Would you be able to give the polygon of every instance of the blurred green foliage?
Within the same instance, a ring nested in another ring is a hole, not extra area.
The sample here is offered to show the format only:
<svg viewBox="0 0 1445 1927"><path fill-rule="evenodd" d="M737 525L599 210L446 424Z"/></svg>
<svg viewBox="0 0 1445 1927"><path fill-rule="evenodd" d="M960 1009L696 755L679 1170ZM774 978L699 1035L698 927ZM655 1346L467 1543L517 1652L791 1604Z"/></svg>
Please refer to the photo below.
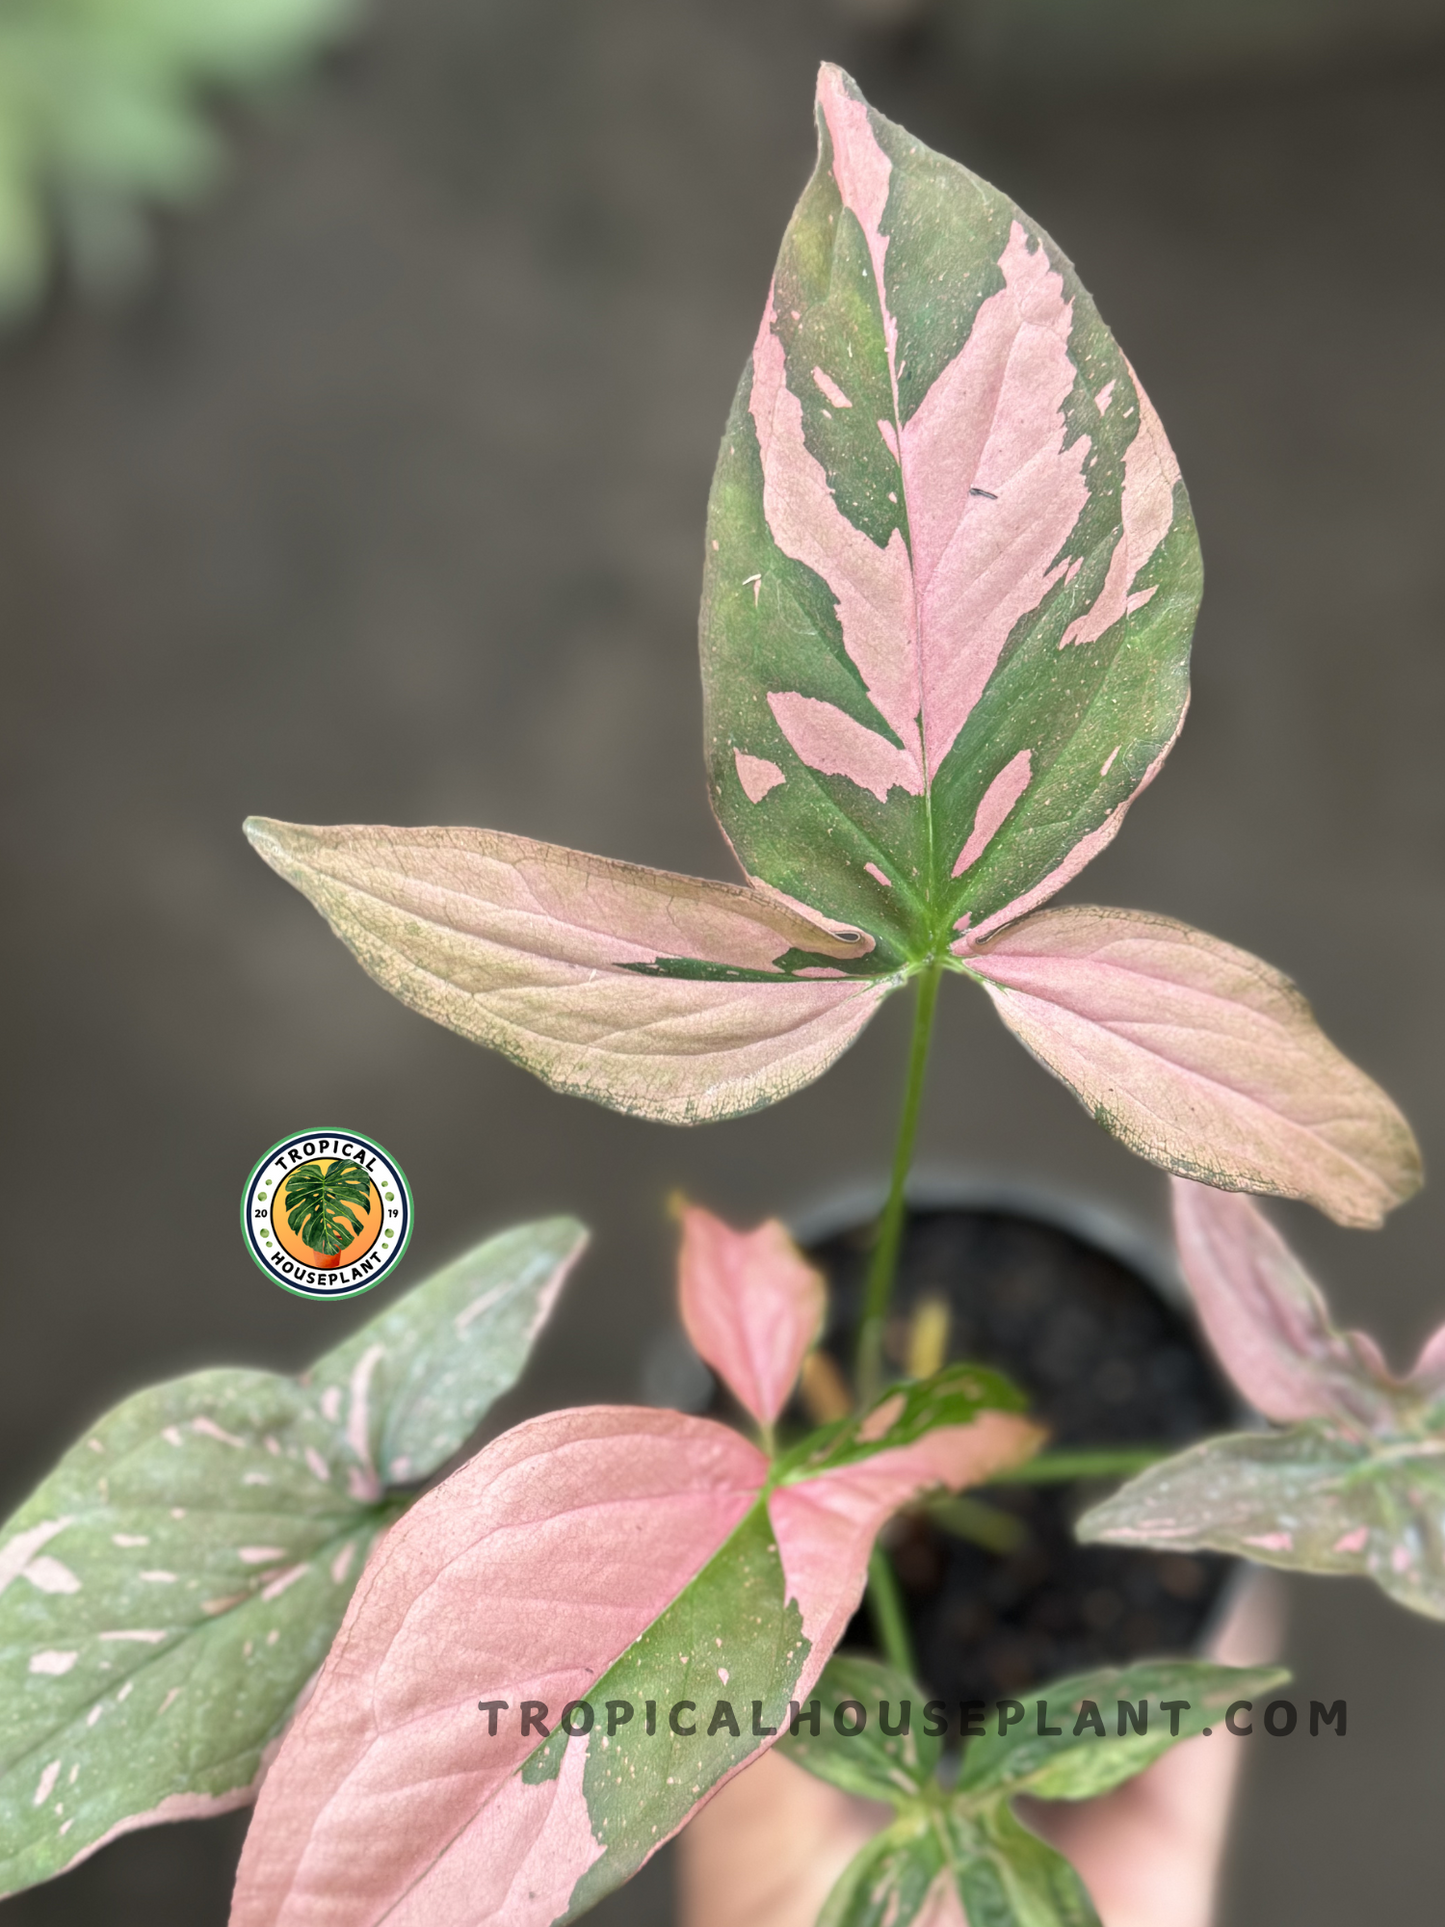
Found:
<svg viewBox="0 0 1445 1927"><path fill-rule="evenodd" d="M88 291L109 292L134 280L148 256L145 203L174 205L193 200L215 180L224 149L207 116L207 97L243 94L281 81L354 19L359 0L0 0L0 320L33 308L60 260Z"/></svg>

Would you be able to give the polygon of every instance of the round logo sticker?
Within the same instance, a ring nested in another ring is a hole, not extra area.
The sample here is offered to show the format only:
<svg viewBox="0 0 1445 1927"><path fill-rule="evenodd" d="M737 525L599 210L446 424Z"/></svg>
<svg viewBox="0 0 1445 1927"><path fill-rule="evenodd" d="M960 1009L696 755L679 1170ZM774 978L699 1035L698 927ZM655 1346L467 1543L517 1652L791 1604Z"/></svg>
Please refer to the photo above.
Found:
<svg viewBox="0 0 1445 1927"><path fill-rule="evenodd" d="M412 1200L406 1178L390 1154L375 1141L355 1132L313 1130L294 1134L271 1147L251 1173L243 1193L241 1220L247 1247L260 1269L285 1290L312 1298L348 1297L373 1288L394 1267L407 1246L412 1228Z"/></svg>

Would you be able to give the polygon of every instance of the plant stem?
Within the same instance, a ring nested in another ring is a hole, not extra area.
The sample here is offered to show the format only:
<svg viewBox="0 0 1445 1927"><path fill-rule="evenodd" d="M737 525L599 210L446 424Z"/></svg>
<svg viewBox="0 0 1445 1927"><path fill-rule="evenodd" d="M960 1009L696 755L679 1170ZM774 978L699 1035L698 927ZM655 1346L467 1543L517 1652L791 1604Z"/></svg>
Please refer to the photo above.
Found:
<svg viewBox="0 0 1445 1927"><path fill-rule="evenodd" d="M881 1545L875 1545L870 1556L867 1596L876 1634L886 1659L896 1669L911 1679L915 1676L915 1663L905 1609L897 1578L888 1555Z"/></svg>
<svg viewBox="0 0 1445 1927"><path fill-rule="evenodd" d="M881 1388L883 1372L883 1339L906 1218L906 1186L910 1172L942 967L937 960L928 966L919 979L904 1101L895 1146L890 1186L868 1270L857 1357L857 1380L861 1402L866 1407Z"/></svg>
<svg viewBox="0 0 1445 1927"><path fill-rule="evenodd" d="M1026 1462L995 1474L987 1483L1053 1483L1089 1477L1129 1476L1169 1456L1169 1448L1158 1447L1104 1448L1044 1453Z"/></svg>

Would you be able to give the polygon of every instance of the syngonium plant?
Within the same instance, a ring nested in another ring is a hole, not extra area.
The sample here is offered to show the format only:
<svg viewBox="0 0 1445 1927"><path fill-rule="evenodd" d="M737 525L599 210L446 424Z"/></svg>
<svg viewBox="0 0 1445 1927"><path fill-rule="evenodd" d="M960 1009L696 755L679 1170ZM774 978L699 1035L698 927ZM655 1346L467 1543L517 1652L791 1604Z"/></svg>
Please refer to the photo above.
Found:
<svg viewBox="0 0 1445 1927"><path fill-rule="evenodd" d="M310 897L369 972L403 1001L573 1092L644 1117L691 1124L768 1105L822 1074L891 991L918 980L903 1120L867 1288L852 1412L779 1451L773 1429L817 1321L817 1286L774 1225L743 1238L695 1211L685 1217L681 1302L692 1341L758 1424L757 1447L706 1419L598 1410L531 1420L426 1497L387 1539L265 1787L239 1875L234 1927L569 1920L636 1869L715 1790L768 1746L821 1672L871 1573L884 1639L897 1599L873 1537L899 1504L1002 1472L1038 1446L1008 1386L969 1365L886 1389L881 1346L935 1002L944 971L980 982L1011 1030L1125 1143L1169 1170L1218 1185L1308 1199L1345 1224L1373 1225L1420 1182L1414 1139L1391 1101L1322 1037L1294 986L1252 957L1171 920L1127 911L1041 907L1108 843L1178 735L1201 571L1187 495L1157 415L1062 253L1010 200L875 114L840 70L824 67L818 89L819 164L792 219L719 456L708 519L701 644L711 801L747 883L690 879L483 830L247 825L263 856ZM901 1923L928 1914L939 1878L986 1919L1034 1923L1095 1918L1078 1880L1011 1813L1033 1770L1063 1794L1099 1790L1147 1764L1148 1749L1053 1755L970 1750L955 1794L910 1785L897 1824L910 1839L894 1886L875 1878L898 1829L843 1881L829 1919ZM715 1696L706 1749L666 1717ZM1200 1706L1230 1686L1199 1677Z"/></svg>
<svg viewBox="0 0 1445 1927"><path fill-rule="evenodd" d="M774 1430L823 1319L823 1285L775 1222L741 1234L695 1206L684 1211L679 1304L689 1338L756 1426L757 1445L717 1421L660 1410L598 1407L534 1418L504 1435L417 1503L374 1554L316 1684L266 1776L238 1874L231 1927L525 1924L570 1921L626 1879L716 1791L778 1741L812 1772L898 1807L897 1821L846 1872L824 1917L831 1927L898 1927L959 1918L928 1907L942 1875L977 1927L1099 1927L1093 1906L1067 1862L1019 1823L1010 1803L1021 1794L1076 1800L1107 1791L1284 1674L1179 1660L1062 1682L1049 1691L1068 1720L970 1742L951 1788L934 1773L952 1712L894 1669L829 1659L861 1597L877 1530L899 1506L939 1486L953 1491L1020 1467L1043 1441L1007 1381L978 1367L951 1364L780 1447ZM862 1747L830 1736L839 1701L855 1697L865 1717L880 1694L886 1704ZM906 1699L918 1708L918 1728L903 1746L878 1736ZM1137 1721L1107 1732L1098 1706L1128 1698Z"/></svg>
<svg viewBox="0 0 1445 1927"><path fill-rule="evenodd" d="M180 1384L124 1405L66 1460L0 1540L0 1646L25 1690L0 1774L18 1829L12 1884L45 1877L125 1826L246 1798L273 1748L238 1879L233 1927L536 1927L573 1918L630 1875L720 1787L788 1732L868 1588L894 1669L907 1674L896 1589L875 1534L900 1505L1020 1470L1043 1438L999 1375L963 1362L887 1385L882 1345L936 996L945 971L979 982L1008 1026L1126 1145L1185 1178L1309 1200L1344 1224L1373 1225L1421 1181L1414 1138L1390 1099L1325 1040L1293 985L1248 955L1165 917L1045 903L1109 842L1181 727L1200 562L1188 501L1159 419L1062 253L1009 199L874 113L839 69L824 67L818 87L819 163L793 218L721 450L708 518L701 652L712 803L748 881L690 879L481 830L248 825L260 852L314 901L370 973L405 1002L573 1091L646 1118L695 1123L771 1104L823 1073L892 991L917 980L915 1030L891 1185L870 1268L853 1389L838 1416L800 1438L777 1428L823 1316L822 1285L776 1223L739 1234L694 1207L683 1214L682 1321L757 1433L674 1412L598 1406L526 1420L401 1511L506 1381L483 1354L491 1296L443 1305L400 1376L421 1411L434 1375L457 1410L417 1451L374 1442L390 1340L367 1327L303 1383ZM1136 1773L1165 1739L1098 1745L1084 1708L1124 1683L1069 1680L1053 1690L1084 1725L970 1748L947 1789L920 1752L892 1788L898 1821L841 1883L829 1919L852 1926L956 1918L1038 1927L1096 1919L1079 1880L1012 1813L1018 1793L1081 1797ZM1127 1681L1195 1714L1277 1677L1172 1660ZM274 1504L255 1472L286 1515L253 1546L235 1519ZM340 1551L384 1532L357 1584ZM44 1549L64 1532L94 1570ZM555 1279L576 1247L575 1227L549 1257ZM264 1616L292 1600L294 1638ZM244 1736L215 1718L237 1694Z"/></svg>
<svg viewBox="0 0 1445 1927"><path fill-rule="evenodd" d="M1308 1199L1344 1224L1372 1226L1421 1181L1415 1140L1391 1101L1325 1039L1293 984L1250 955L1164 916L1083 906L1041 907L1108 844L1173 745L1187 709L1187 662L1202 573L1188 497L1157 413L1063 253L1010 199L874 112L839 68L823 67L818 88L819 161L786 232L764 314L722 442L708 513L700 641L710 793L717 820L748 877L743 885L688 878L486 830L247 825L260 854L311 899L371 975L405 1003L573 1092L643 1117L690 1124L772 1104L823 1073L892 991L917 980L911 1077L866 1324L872 1381L939 978L954 973L981 984L1009 1029L1125 1144L1167 1170L1227 1187Z"/></svg>

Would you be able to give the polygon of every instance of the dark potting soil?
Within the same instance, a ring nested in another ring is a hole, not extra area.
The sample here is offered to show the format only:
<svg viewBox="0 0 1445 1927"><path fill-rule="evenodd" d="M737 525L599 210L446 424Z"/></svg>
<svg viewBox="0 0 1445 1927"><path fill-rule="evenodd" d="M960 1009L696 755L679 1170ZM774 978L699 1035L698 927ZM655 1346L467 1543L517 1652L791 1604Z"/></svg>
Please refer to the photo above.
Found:
<svg viewBox="0 0 1445 1927"><path fill-rule="evenodd" d="M885 1347L891 1366L903 1370L912 1312L922 1299L942 1298L952 1312L947 1355L996 1367L1029 1395L1033 1414L1049 1427L1051 1449L1157 1444L1174 1450L1238 1421L1238 1402L1190 1323L1141 1271L1073 1231L1013 1209L940 1208L910 1215ZM972 1495L1019 1523L1014 1549L1001 1553L956 1536L919 1514L900 1516L885 1537L905 1596L922 1680L946 1702L1011 1696L1073 1672L1196 1648L1235 1562L1224 1557L1078 1545L1072 1521L1120 1482L1092 1479L1050 1486L998 1485ZM817 1241L808 1250L830 1279L830 1310L824 1346L849 1370L873 1229L866 1226ZM876 1644L865 1604L849 1629L844 1647Z"/></svg>

